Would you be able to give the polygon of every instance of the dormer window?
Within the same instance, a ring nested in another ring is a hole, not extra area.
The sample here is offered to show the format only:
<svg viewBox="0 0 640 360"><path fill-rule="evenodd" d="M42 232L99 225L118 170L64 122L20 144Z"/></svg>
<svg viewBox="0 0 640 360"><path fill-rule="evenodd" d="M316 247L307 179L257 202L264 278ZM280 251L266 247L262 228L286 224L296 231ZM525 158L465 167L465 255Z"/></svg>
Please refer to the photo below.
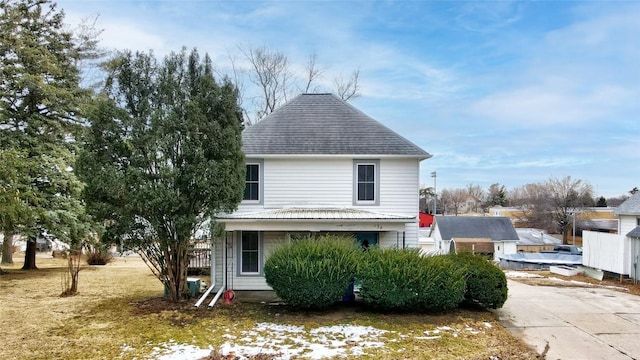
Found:
<svg viewBox="0 0 640 360"><path fill-rule="evenodd" d="M379 160L354 160L354 205L379 205Z"/></svg>

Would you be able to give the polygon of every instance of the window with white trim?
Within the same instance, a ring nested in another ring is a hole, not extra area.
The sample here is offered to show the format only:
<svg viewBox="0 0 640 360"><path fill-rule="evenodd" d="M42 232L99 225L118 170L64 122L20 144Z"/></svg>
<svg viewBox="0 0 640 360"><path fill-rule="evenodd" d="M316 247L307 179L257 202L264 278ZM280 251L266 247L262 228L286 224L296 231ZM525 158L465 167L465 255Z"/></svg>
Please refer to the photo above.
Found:
<svg viewBox="0 0 640 360"><path fill-rule="evenodd" d="M257 275L261 273L260 264L261 247L260 234L258 231L242 231L241 233L239 250L240 254L239 259L239 273L242 275Z"/></svg>
<svg viewBox="0 0 640 360"><path fill-rule="evenodd" d="M243 198L243 201L247 203L262 204L263 202L264 186L264 164L263 159L246 159L246 167L245 186Z"/></svg>
<svg viewBox="0 0 640 360"><path fill-rule="evenodd" d="M379 205L379 160L354 160L354 205Z"/></svg>

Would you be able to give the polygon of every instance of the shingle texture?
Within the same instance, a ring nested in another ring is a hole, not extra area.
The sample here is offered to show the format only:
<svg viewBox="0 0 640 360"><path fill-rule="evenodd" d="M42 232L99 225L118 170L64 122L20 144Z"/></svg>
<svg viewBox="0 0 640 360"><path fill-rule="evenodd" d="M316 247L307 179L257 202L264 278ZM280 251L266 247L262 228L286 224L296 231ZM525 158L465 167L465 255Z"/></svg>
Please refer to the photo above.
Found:
<svg viewBox="0 0 640 360"><path fill-rule="evenodd" d="M614 214L619 215L640 215L640 191L630 197L614 210Z"/></svg>
<svg viewBox="0 0 640 360"><path fill-rule="evenodd" d="M456 216L436 216L435 220L443 240L449 240L453 238L489 238L494 241L507 240L518 240L519 237L509 218L505 217L478 217Z"/></svg>
<svg viewBox="0 0 640 360"><path fill-rule="evenodd" d="M256 124L245 129L243 133L243 150L247 156L275 154L324 155L398 155L425 159L432 156L406 139L360 111L351 105L332 94L301 94L272 113Z"/></svg>
<svg viewBox="0 0 640 360"><path fill-rule="evenodd" d="M638 226L635 228L626 235L626 236L634 238L640 238L640 226Z"/></svg>

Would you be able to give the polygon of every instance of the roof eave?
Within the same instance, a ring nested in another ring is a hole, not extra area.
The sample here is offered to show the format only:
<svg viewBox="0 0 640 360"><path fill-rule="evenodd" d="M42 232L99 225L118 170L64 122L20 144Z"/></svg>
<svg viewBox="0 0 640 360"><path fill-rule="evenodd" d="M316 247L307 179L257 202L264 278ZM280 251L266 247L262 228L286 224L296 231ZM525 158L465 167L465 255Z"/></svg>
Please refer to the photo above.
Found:
<svg viewBox="0 0 640 360"><path fill-rule="evenodd" d="M311 222L322 222L326 223L331 222L358 223L383 222L386 223L407 223L414 222L416 218L385 219L383 218L357 219L340 219L336 218L324 219L290 219L284 218L274 219L254 217L255 218L229 218L219 217L215 219L220 222L236 223L249 222L254 222L258 221L263 222L294 222L298 223Z"/></svg>
<svg viewBox="0 0 640 360"><path fill-rule="evenodd" d="M406 158L416 159L420 161L433 157L433 155L427 153L426 155L422 154L414 154L410 155L398 154L281 154L249 153L245 153L245 157L248 158L377 158L401 158L408 159Z"/></svg>

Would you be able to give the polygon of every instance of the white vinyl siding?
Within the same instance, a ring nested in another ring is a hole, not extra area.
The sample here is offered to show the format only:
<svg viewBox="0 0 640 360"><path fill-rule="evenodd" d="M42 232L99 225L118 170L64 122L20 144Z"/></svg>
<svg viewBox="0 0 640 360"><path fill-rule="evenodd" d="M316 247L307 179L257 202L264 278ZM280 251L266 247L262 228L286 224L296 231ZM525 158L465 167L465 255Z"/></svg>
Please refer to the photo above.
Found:
<svg viewBox="0 0 640 360"><path fill-rule="evenodd" d="M265 208L277 208L301 206L325 206L348 207L352 202L352 167L350 159L331 159L314 158L310 159L265 159Z"/></svg>
<svg viewBox="0 0 640 360"><path fill-rule="evenodd" d="M253 212L269 209L318 206L319 207L356 208L383 213L417 216L418 210L419 164L418 159L383 158L379 160L379 205L374 207L354 205L354 167L353 160L348 158L284 158L272 159L264 159L263 167L263 204L254 204L244 201L239 206L237 213Z"/></svg>
<svg viewBox="0 0 640 360"><path fill-rule="evenodd" d="M619 218L619 225L620 229L619 233L620 235L625 236L634 229L638 226L638 217L635 215L620 215Z"/></svg>
<svg viewBox="0 0 640 360"><path fill-rule="evenodd" d="M417 218L413 223L398 223L398 230L390 230L389 226L395 224L386 224L387 230L380 230L379 224L373 223L346 226L354 231L379 231L379 246L386 247L407 247L417 247L419 171L419 161L415 159L385 157L373 159L357 159L366 162L374 162L377 166L377 205L354 204L354 157L303 157L252 159L247 159L247 163L256 162L260 164L261 188L260 203L244 201L240 204L236 213L247 213L258 212L272 209L316 207L352 208L385 214L403 215ZM260 221L247 224L242 230L260 231L261 237L260 273L255 275L240 274L240 253L238 249L241 231L233 231L232 247L229 252L227 282L228 287L235 290L271 290L262 273L262 267L272 250L286 240L286 231L327 231L328 228L337 229L339 224L291 222L277 222L282 227L265 232ZM223 273L221 253L224 246L218 246L216 252L217 282Z"/></svg>
<svg viewBox="0 0 640 360"><path fill-rule="evenodd" d="M242 232L236 231L234 235L233 247L229 249L229 253L235 255L228 259L229 271L227 275L227 288L235 290L272 290L272 288L267 284L263 274L252 276L241 275L236 271L239 263L238 255L239 240ZM261 260L262 265L266 262L273 250L279 246L290 241L290 237L287 236L287 232L275 231L273 232L261 232L262 255ZM390 232L379 232L378 239L378 245L382 247L402 247L402 232L388 231ZM222 276L224 272L222 264L222 254L221 250L225 247L216 245L217 253L216 261L217 287L221 286ZM405 246L410 247L407 243L407 238L405 233ZM348 236L351 233L341 233ZM342 234L337 232L333 232L333 234Z"/></svg>
<svg viewBox="0 0 640 360"><path fill-rule="evenodd" d="M419 209L418 199L419 185L419 164L417 160L411 159L382 159L380 166L380 204L375 211L383 213L402 214L417 216Z"/></svg>
<svg viewBox="0 0 640 360"><path fill-rule="evenodd" d="M256 275L247 275L241 274L238 270L241 261L238 255L239 251L241 232L233 232L234 235L233 248L228 252L234 254L233 258L228 259L228 271L227 288L235 290L272 290L266 281L262 272ZM261 246L260 258L261 270L264 263L269 256L276 247L286 241L285 232L260 232ZM223 272L222 266L218 266L221 275Z"/></svg>

